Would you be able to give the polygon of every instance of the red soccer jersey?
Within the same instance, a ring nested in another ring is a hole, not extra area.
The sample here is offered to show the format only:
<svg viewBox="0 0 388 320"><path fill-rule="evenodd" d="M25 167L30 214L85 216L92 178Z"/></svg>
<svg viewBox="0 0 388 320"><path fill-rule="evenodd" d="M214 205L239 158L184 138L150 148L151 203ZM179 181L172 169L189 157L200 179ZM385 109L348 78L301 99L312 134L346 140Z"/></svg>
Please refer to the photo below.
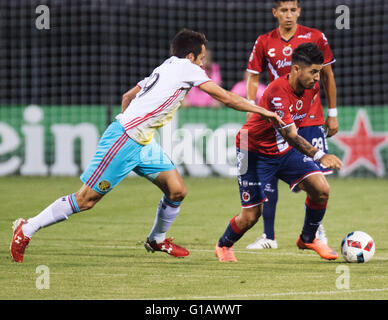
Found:
<svg viewBox="0 0 388 320"><path fill-rule="evenodd" d="M328 65L335 62L331 49L324 34L317 29L306 27L301 25L297 25L297 29L293 37L287 41L281 38L278 28L258 37L256 41L252 52L249 59L248 67L248 71L256 74L264 72L268 66L269 78L270 82L289 73L291 69L291 59L293 50L303 43L310 42L315 43L324 55L324 65ZM318 95L307 116L300 127L319 125L324 125L324 118L320 96Z"/></svg>
<svg viewBox="0 0 388 320"><path fill-rule="evenodd" d="M287 125L295 124L298 128L307 116L312 105L319 94L320 87L318 82L312 89L306 89L300 97L296 95L288 80L288 75L276 79L270 84L264 93L260 101L260 106L277 113ZM259 114L253 114L243 126L237 135L236 140L236 146L241 149L269 156L280 156L289 151L291 147L272 124L260 118Z"/></svg>

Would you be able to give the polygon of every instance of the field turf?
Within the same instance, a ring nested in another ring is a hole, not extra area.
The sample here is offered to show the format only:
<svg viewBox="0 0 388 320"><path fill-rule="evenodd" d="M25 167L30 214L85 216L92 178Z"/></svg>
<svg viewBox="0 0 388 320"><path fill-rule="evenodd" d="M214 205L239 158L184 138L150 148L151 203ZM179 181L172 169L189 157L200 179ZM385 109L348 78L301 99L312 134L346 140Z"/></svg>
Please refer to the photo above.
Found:
<svg viewBox="0 0 388 320"><path fill-rule="evenodd" d="M35 215L60 196L76 191L80 185L78 178L47 178L1 177L0 182L0 299L6 300L25 299L127 299L216 300L323 299L338 300L343 299L388 300L388 200L388 181L383 179L347 179L329 178L331 193L327 213L323 221L331 247L339 252L341 240L350 231L361 230L370 234L375 240L376 250L374 258L366 264L346 264L342 257L335 261L325 261L312 251L299 251L295 244L304 219L304 193L292 194L284 183L280 183L278 210L276 218L276 236L279 248L275 250L250 251L244 248L263 231L261 219L235 246L238 263L219 263L214 254L214 246L230 219L240 211L240 205L237 184L234 179L211 178L207 179L184 178L189 191L183 203L180 214L167 235L176 237L176 242L188 248L192 254L179 260L164 253L148 253L142 245L153 224L156 208L162 193L146 180L139 178L127 178L90 211L71 216L69 220L41 230L35 235L27 249L24 263L19 264L12 262L9 251L12 221L19 217L28 218ZM38 279L37 266L47 266L49 271L49 289L37 289L36 283ZM344 268L349 272L349 288L338 288L336 284L343 284Z"/></svg>

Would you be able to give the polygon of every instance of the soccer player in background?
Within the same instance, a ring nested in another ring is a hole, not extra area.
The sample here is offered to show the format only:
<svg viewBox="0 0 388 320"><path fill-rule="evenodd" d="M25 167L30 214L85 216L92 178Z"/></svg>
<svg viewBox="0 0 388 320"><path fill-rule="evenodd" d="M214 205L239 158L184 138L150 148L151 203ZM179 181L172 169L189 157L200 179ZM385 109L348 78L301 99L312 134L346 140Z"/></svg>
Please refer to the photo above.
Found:
<svg viewBox="0 0 388 320"><path fill-rule="evenodd" d="M323 68L321 72L321 78L328 106L327 118L325 122L319 93L313 102L308 115L299 126L298 133L314 146L327 153L328 149L325 134L325 129L328 137L335 135L338 131L338 127L336 103L336 84L331 64L335 62L331 49L324 34L318 30L300 25L297 21L300 15L301 9L297 0L275 0L272 12L279 24L278 28L258 37L256 41L248 63L247 99L255 101L261 75L267 68L270 82L289 73L291 66L291 58L293 50L302 43L311 42L315 43L324 55ZM278 248L274 230L276 206L278 199L278 180L275 176L272 181L268 181L265 192L269 200L265 203L263 215L264 233L258 236L255 242L248 245L248 249ZM327 240L324 228L321 224L317 232L318 238L327 244ZM320 167L323 173L328 174L332 173L332 169Z"/></svg>
<svg viewBox="0 0 388 320"><path fill-rule="evenodd" d="M198 87L228 107L245 112L252 112L269 121L273 121L279 125L284 124L278 115L254 104L243 98L222 88L209 79L202 67L206 49L207 40L204 34L183 28L173 39L170 47L171 57L166 60L148 76L123 95L122 104L122 111L105 131L100 140L95 154L80 178L83 183L79 191L59 198L37 215L27 220L20 218L13 223L13 234L10 249L13 260L17 262L23 262L25 249L36 232L40 229L67 219L73 214L90 209L120 182L132 171L146 178L162 190L163 196L159 203L154 224L144 244L147 251L162 251L177 257L183 257L189 254L188 250L173 243L171 238L166 238L166 233L180 211L181 202L186 197L186 188L180 175L175 166L157 143L153 139L154 131L169 122L191 88Z"/></svg>
<svg viewBox="0 0 388 320"><path fill-rule="evenodd" d="M292 65L290 73L273 81L264 92L260 105L279 114L286 125L281 127L264 122L254 114L249 118L237 135L236 139L238 178L242 209L240 213L231 219L224 233L216 244L215 251L219 261L237 261L234 255L233 246L258 220L262 213L266 199L265 186L275 176L289 184L291 190L295 192L302 190L306 192L304 224L300 235L297 240L297 248L314 250L323 258L329 260L337 259L338 255L328 245L316 238L316 232L324 216L329 196L329 185L316 161L319 161L322 166L333 169L341 169L342 163L336 156L328 154L318 148L311 145L308 141L298 134L298 127L310 113L310 106L319 93L319 80L324 61L323 54L314 43L304 43L297 47L292 54Z"/></svg>

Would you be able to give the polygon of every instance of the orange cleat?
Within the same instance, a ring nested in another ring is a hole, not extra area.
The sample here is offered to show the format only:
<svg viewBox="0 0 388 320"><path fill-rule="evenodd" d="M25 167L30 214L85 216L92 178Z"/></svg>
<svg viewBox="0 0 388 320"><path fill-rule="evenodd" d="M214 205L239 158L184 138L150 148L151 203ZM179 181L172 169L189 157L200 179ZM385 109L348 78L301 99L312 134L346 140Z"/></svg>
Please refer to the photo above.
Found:
<svg viewBox="0 0 388 320"><path fill-rule="evenodd" d="M182 247L171 242L175 239L171 238L167 238L162 242L157 244L155 240L151 241L150 241L148 237L144 245L147 251L151 252L160 251L165 252L175 257L182 257L187 256L189 255L189 251L183 247Z"/></svg>
<svg viewBox="0 0 388 320"><path fill-rule="evenodd" d="M323 259L330 260L334 260L338 258L338 254L326 244L316 238L314 240L312 243L304 243L300 235L296 241L296 246L297 244L298 248L303 250L305 249L309 250L313 250L319 254Z"/></svg>
<svg viewBox="0 0 388 320"><path fill-rule="evenodd" d="M25 250L29 243L30 239L24 235L22 229L22 225L27 221L19 217L19 219L15 220L13 224L13 235L12 240L10 246L11 255L14 261L22 263L23 261Z"/></svg>
<svg viewBox="0 0 388 320"><path fill-rule="evenodd" d="M233 245L232 247L228 247L224 246L225 247L219 247L217 242L215 249L215 253L218 258L220 262L237 262L237 260L234 254L233 249Z"/></svg>

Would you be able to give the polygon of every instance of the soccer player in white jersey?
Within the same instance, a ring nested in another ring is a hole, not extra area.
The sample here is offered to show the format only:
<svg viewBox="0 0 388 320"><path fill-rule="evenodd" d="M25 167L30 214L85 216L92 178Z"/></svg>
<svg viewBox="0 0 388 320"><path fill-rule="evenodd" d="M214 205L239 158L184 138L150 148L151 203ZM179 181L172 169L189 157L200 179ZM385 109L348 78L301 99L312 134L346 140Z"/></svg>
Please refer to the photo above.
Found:
<svg viewBox="0 0 388 320"><path fill-rule="evenodd" d="M204 34L183 28L174 38L171 44L171 57L165 61L147 77L123 95L122 104L122 111L102 135L96 153L79 179L84 183L77 192L60 197L37 215L27 220L20 218L13 222L13 234L10 249L13 260L17 262L23 262L25 249L33 235L40 229L67 219L70 215L90 209L107 193L117 185L132 171L146 178L162 190L163 196L158 206L154 224L145 242L145 247L149 252L162 251L176 257L183 257L189 254L188 250L173 243L171 238L166 238L166 233L180 211L180 205L187 192L182 178L174 165L153 138L154 131L170 121L179 107L181 102L192 87L196 86L228 107L239 111L256 113L264 119L277 125L284 125L283 121L274 113L251 103L245 99L220 87L209 79L202 67L206 49L207 40Z"/></svg>

